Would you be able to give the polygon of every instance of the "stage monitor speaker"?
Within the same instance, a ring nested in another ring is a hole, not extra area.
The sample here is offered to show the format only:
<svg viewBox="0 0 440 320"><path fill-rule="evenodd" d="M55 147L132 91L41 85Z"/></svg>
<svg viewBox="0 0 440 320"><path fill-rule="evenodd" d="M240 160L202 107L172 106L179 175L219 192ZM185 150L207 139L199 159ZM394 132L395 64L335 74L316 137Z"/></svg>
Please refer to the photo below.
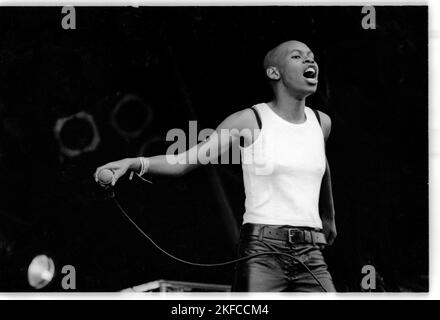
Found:
<svg viewBox="0 0 440 320"><path fill-rule="evenodd" d="M122 292L230 292L232 287L228 285L212 284L200 283L192 282L172 281L168 280L157 280L122 290Z"/></svg>

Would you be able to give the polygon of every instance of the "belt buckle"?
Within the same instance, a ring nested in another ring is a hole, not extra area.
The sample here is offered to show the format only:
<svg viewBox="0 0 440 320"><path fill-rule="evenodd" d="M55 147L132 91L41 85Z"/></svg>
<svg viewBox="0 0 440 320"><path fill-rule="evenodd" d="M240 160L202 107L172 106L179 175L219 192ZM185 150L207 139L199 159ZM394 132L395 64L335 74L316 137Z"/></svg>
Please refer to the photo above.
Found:
<svg viewBox="0 0 440 320"><path fill-rule="evenodd" d="M290 228L288 230L288 242L292 244L296 243L295 242L293 238L296 235L294 234L298 234L298 230Z"/></svg>
<svg viewBox="0 0 440 320"><path fill-rule="evenodd" d="M312 245L316 245L315 244L314 234L313 231L309 231L305 232L305 240L307 243L311 243Z"/></svg>

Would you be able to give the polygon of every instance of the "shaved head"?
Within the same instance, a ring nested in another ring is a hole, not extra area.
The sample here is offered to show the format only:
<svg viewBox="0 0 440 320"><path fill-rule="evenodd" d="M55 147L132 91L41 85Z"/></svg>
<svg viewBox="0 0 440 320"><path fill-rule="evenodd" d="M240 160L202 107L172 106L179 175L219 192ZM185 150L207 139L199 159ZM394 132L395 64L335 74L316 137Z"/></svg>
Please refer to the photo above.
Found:
<svg viewBox="0 0 440 320"><path fill-rule="evenodd" d="M301 45L306 46L305 44L299 41L295 40L291 40L282 43L277 46L269 51L266 55L264 59L263 66L265 70L269 67L278 67L279 65L280 58L285 54L289 47L296 45Z"/></svg>
<svg viewBox="0 0 440 320"><path fill-rule="evenodd" d="M268 81L272 89L275 94L288 91L292 94L304 97L315 92L317 87L319 70L312 51L307 45L302 42L295 40L290 40L282 43L270 50L265 56L263 63L264 70Z"/></svg>

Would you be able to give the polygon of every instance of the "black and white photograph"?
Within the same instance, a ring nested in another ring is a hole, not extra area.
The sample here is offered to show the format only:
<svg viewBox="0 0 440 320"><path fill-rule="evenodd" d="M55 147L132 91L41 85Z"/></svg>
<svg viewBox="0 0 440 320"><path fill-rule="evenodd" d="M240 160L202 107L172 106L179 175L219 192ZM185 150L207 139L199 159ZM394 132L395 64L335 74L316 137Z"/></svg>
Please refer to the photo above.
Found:
<svg viewBox="0 0 440 320"><path fill-rule="evenodd" d="M146 295L184 293L214 293L233 297L235 293L358 293L366 296L376 293L430 293L428 106L428 5L180 5L126 6L0 6L0 293L113 293Z"/></svg>

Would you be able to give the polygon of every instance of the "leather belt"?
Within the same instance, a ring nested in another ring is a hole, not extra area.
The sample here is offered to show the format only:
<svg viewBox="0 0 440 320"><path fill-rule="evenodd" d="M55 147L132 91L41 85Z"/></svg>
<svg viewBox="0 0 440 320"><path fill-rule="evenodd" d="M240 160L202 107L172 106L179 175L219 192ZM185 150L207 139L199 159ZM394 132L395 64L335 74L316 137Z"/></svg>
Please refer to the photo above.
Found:
<svg viewBox="0 0 440 320"><path fill-rule="evenodd" d="M272 227L267 225L251 224L247 223L242 226L242 235L247 235L256 236L260 238L264 238L276 240L282 240L292 244L304 243L315 244L319 245L322 244L327 244L325 237L325 235L321 232L313 230L309 230L297 227Z"/></svg>

